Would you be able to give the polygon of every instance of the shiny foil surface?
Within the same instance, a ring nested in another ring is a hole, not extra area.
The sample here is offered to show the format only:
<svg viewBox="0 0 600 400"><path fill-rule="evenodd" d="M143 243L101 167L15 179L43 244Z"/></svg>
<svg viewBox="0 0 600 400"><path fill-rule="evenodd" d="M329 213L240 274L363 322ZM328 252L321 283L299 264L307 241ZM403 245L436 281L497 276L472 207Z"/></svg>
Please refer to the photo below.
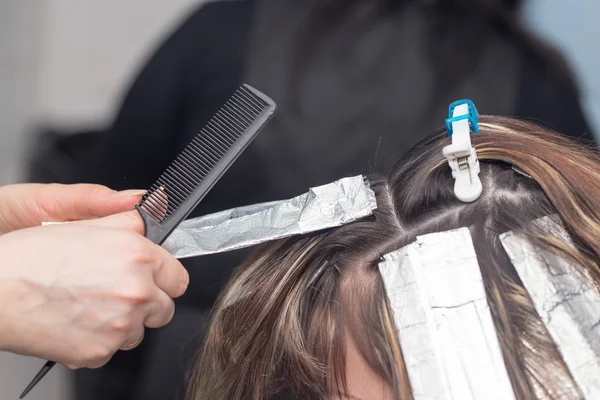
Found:
<svg viewBox="0 0 600 400"><path fill-rule="evenodd" d="M507 400L515 398L504 363L485 293L483 282L470 234L467 227L455 230L430 234L418 237L416 242L385 256L379 267L394 318L411 385L414 400Z"/></svg>
<svg viewBox="0 0 600 400"><path fill-rule="evenodd" d="M179 259L224 252L247 247L273 240L340 226L371 215L377 206L374 192L370 188L363 175L341 179L329 184L313 188L299 196L286 200L264 203L237 208L184 221L176 228L162 246Z"/></svg>
<svg viewBox="0 0 600 400"><path fill-rule="evenodd" d="M532 300L537 311L557 346L579 389L580 394L587 400L600 399L600 294L589 276L571 260L565 259L530 242L522 232L508 232L500 236L503 245ZM567 233L557 219L552 217L545 217L535 221L537 225L572 246ZM580 398L574 393L574 398Z"/></svg>

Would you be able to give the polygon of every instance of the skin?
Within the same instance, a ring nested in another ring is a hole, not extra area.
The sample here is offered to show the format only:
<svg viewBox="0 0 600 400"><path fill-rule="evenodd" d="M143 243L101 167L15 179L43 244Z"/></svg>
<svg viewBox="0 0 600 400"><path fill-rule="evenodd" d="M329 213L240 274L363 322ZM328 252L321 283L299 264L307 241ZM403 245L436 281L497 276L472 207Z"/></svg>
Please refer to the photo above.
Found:
<svg viewBox="0 0 600 400"><path fill-rule="evenodd" d="M189 277L182 265L161 247L143 237L143 221L134 207L144 192L140 191L116 192L99 185L32 185L6 185L0 188L0 339L0 350L54 360L71 368L97 368L107 363L117 350L130 350L141 342L145 328L157 328L169 323L174 313L173 298L181 296L187 288ZM69 224L40 226L42 222L75 221Z"/></svg>
<svg viewBox="0 0 600 400"><path fill-rule="evenodd" d="M348 388L348 394L338 400L393 400L393 395L390 389L376 373L369 367L360 354L354 343L349 335L347 335L346 346L346 373Z"/></svg>

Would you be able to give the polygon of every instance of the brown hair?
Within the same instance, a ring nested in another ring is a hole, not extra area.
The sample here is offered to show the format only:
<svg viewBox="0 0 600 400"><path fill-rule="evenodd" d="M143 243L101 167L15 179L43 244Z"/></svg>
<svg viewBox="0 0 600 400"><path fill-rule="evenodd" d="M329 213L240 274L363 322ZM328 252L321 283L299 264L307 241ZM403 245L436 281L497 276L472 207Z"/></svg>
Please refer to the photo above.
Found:
<svg viewBox="0 0 600 400"><path fill-rule="evenodd" d="M500 243L498 235L506 231L525 228L531 220L557 213L575 243L575 248L569 248L547 233L530 231L530 237L549 249L575 259L599 284L600 226L600 160L595 152L587 146L517 119L480 116L480 133L471 136L480 161L483 193L474 203L462 203L454 196L451 172L442 155L442 147L450 143L444 131L440 130L415 147L385 176L373 177L371 181L379 206L374 216L336 229L280 240L261 246L236 270L219 299L190 384L189 398L195 400L263 399L284 392L301 399L326 399L348 392L345 371L345 340L350 337L365 362L389 387L396 399L412 399L411 391L392 317L377 266L381 256L410 243L419 235L468 226L472 235L505 363L517 399L534 399L540 389L548 399L559 399L573 382L566 366L535 310L528 295ZM516 173L513 165L532 178Z"/></svg>

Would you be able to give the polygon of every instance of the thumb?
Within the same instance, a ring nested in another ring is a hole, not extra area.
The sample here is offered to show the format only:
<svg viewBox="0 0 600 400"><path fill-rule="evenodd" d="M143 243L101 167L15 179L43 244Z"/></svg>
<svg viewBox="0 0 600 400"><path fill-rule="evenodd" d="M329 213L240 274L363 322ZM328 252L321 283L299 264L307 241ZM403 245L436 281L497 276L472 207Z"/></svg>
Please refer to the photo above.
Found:
<svg viewBox="0 0 600 400"><path fill-rule="evenodd" d="M71 222L74 224L81 224L91 226L119 229L124 229L132 231L142 235L145 233L145 228L143 220L139 212L136 209L96 219Z"/></svg>
<svg viewBox="0 0 600 400"><path fill-rule="evenodd" d="M145 231L145 225L139 210L132 210L92 220L79 221L79 223L96 226L112 228L125 229L144 235ZM144 202L140 208L145 212L162 216L166 215L168 208L168 199L163 187L161 187L152 193Z"/></svg>
<svg viewBox="0 0 600 400"><path fill-rule="evenodd" d="M30 196L22 196L33 204L32 208L37 212L44 221L65 221L91 219L108 216L117 213L132 209L145 191L132 190L117 192L105 186L93 184L74 184L70 185L52 184L38 184L36 185L21 185L22 191L30 191Z"/></svg>
<svg viewBox="0 0 600 400"><path fill-rule="evenodd" d="M132 209L142 196L144 191L133 190L120 192L116 192L105 186L90 184L63 185L59 184L17 184L0 187L0 234L29 227L38 226L44 222L60 222L90 219L106 216Z"/></svg>

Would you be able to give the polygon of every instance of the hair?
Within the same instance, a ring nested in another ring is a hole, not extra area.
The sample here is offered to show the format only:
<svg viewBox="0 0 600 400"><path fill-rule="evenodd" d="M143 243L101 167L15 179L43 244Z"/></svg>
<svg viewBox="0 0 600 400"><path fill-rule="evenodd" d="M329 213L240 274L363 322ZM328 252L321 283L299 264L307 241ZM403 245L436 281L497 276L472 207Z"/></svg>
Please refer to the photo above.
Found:
<svg viewBox="0 0 600 400"><path fill-rule="evenodd" d="M533 399L542 391L548 399L560 399L572 382L572 378L499 240L499 233L521 229L541 246L574 260L598 287L600 280L600 209L597 204L600 194L600 158L590 146L559 135L527 122L511 118L480 116L480 132L471 136L479 158L483 191L479 199L471 203L462 203L454 195L451 171L442 155L442 148L449 143L446 132L441 129L417 145L387 174L370 178L378 206L373 216L338 228L279 240L260 246L236 269L214 308L211 322L190 383L189 398L195 400L263 399L284 392L301 399L327 399L347 392L345 342L351 340L366 364L391 390L395 399L412 399L411 390L392 316L378 267L381 256L413 242L418 235L464 227L470 229L486 289L486 293L508 374L517 399ZM550 233L532 230L530 221L549 215L558 215L574 244L568 246ZM515 172L514 166L531 177Z"/></svg>

